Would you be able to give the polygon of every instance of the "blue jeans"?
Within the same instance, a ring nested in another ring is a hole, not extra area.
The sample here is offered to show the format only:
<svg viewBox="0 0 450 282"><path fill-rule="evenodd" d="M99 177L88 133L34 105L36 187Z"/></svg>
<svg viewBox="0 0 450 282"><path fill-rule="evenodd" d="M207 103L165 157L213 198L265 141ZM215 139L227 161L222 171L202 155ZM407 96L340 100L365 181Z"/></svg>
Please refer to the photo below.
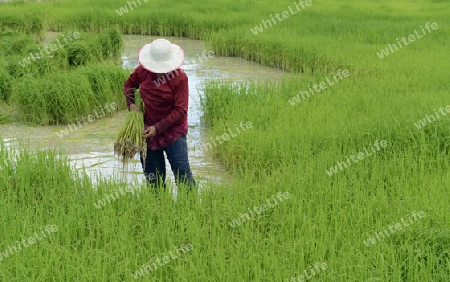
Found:
<svg viewBox="0 0 450 282"><path fill-rule="evenodd" d="M145 161L145 167L144 165L144 161L141 154L140 160L143 166L144 174L148 183L156 187L155 188L162 186L165 188L166 169L165 165L164 152L165 151L172 170L175 176L175 181L177 185L184 184L188 186L190 191L196 184L192 174L189 163L186 136L182 136L173 143L163 149L157 150L147 150L147 155Z"/></svg>

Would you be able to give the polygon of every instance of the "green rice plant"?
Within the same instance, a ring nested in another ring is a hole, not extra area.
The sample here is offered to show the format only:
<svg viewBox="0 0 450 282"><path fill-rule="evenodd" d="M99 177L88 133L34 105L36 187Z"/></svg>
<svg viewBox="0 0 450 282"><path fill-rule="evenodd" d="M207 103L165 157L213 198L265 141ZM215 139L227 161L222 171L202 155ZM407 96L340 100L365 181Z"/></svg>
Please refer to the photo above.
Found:
<svg viewBox="0 0 450 282"><path fill-rule="evenodd" d="M0 36L0 45L4 47L2 51L5 57L5 62L4 69L8 71L10 75L17 78L27 75L38 76L59 71L62 69L67 69L67 61L64 49L60 48L53 52L49 55L43 51L44 47L39 44L34 40L30 36L18 33L8 32Z"/></svg>
<svg viewBox="0 0 450 282"><path fill-rule="evenodd" d="M428 233L434 229L432 222L443 224L437 228L443 233L448 229L448 218L441 213L449 211L446 203L433 197L424 199L414 195L431 193L438 195L444 193L442 184L448 181L450 134L448 118L442 118L420 131L412 125L419 117L411 118L412 108L409 112L397 113L395 123L387 113L399 108L397 96L385 97L386 105L382 111L371 100L370 96L357 91L362 86L354 84L351 78L292 106L287 100L310 83L291 79L277 83L263 82L252 84L227 84L219 81L207 84L202 102L205 122L213 138L234 129L242 121L251 121L254 127L214 147L212 152L228 168L235 178L257 183L255 191L237 192L233 197L235 201L250 195L269 198L270 194L280 190L287 191L297 200L287 203L285 214L291 217L265 225L267 233L280 227L289 234L282 238L297 238L275 265L288 265L292 261L302 261L290 271L297 276L304 266L320 260L322 254L340 270L328 272L325 281L358 281L375 277L385 280L419 281L415 277L444 279L450 275L446 265L447 257L441 255L440 250L448 248L450 240L439 240L432 248L423 237L417 236L415 227L405 227L403 231L390 236L370 248L361 243L376 232L381 232L391 224L399 221L409 211L423 209L428 215L424 221L417 222L417 227ZM389 144L386 148L331 176L327 175L325 171L346 157L368 148L370 141L386 139ZM442 91L433 104L447 105ZM426 250L428 257L411 255L415 250ZM363 118L357 114L362 111L370 114L370 118ZM347 255L333 252L329 249L338 248ZM342 277L342 268L346 269L347 277ZM309 219L300 221L295 220L305 216ZM421 269L414 268L418 263L422 265ZM358 268L365 264L365 272ZM383 259L377 254L383 254Z"/></svg>
<svg viewBox="0 0 450 282"><path fill-rule="evenodd" d="M13 84L13 79L9 74L7 71L2 68L0 68L0 102L4 102L8 103L10 96L11 88L12 82Z"/></svg>
<svg viewBox="0 0 450 282"><path fill-rule="evenodd" d="M105 33L99 33L98 36L99 47L101 48L102 56L103 58L107 58L111 56L113 54L112 49L112 44L109 35Z"/></svg>
<svg viewBox="0 0 450 282"><path fill-rule="evenodd" d="M2 101L0 101L0 124L5 124L11 121L12 111L11 106Z"/></svg>
<svg viewBox="0 0 450 282"><path fill-rule="evenodd" d="M0 14L0 32L7 31L22 32L34 36L36 40L42 39L44 35L44 24L42 18L33 14L26 12L26 8L23 6L19 6L15 8L24 9L21 13L17 14L12 13L4 12Z"/></svg>
<svg viewBox="0 0 450 282"><path fill-rule="evenodd" d="M5 68L4 68L11 77L16 78L17 78L29 75L30 76L39 74L38 73L36 69L33 65L25 63L23 65L19 64L23 62L24 56L19 56L15 55L17 56L11 56L5 57Z"/></svg>
<svg viewBox="0 0 450 282"><path fill-rule="evenodd" d="M16 32L0 32L0 54L8 56L11 55L17 55L19 54L24 55L29 53L29 49L31 46L34 47L38 45L36 41L34 40L28 35Z"/></svg>
<svg viewBox="0 0 450 282"><path fill-rule="evenodd" d="M123 84L130 73L115 65L104 64L100 65L94 65L87 67L78 69L82 75L87 77L91 86L93 92L96 93L97 101L98 105L103 105L108 102L114 102L118 105L119 109L126 109L126 103L123 97Z"/></svg>
<svg viewBox="0 0 450 282"><path fill-rule="evenodd" d="M109 51L108 56L114 57L118 56L120 58L121 52L124 46L123 43L122 36L118 29L116 28L109 28L107 31L108 36L111 44L110 49L111 47L110 53Z"/></svg>
<svg viewBox="0 0 450 282"><path fill-rule="evenodd" d="M110 73L104 66L91 66L93 67L88 67L81 69L80 70L84 76L86 76L89 81L90 84L93 92L99 94L106 95L108 92L113 91L110 87L110 82L107 77ZM100 103L107 102L105 101L101 100ZM118 89L115 89L116 93ZM99 98L102 96L98 96Z"/></svg>
<svg viewBox="0 0 450 282"><path fill-rule="evenodd" d="M333 148L337 141L340 145L336 150L342 151L342 158L352 152L354 144L362 143L371 135L373 139L400 140L395 142L395 150L410 148L414 151L424 143L441 149L428 156L435 159L440 154L447 154L449 144L448 118L443 117L439 123L435 123L422 131L412 128L413 124L419 117L411 119L406 111L396 117L398 121L408 126L399 126L395 123L390 122L388 113L399 105L398 97L394 96L385 98L389 105L382 110L371 108L373 96L358 93L359 85L353 85L353 80L343 81L292 106L287 100L300 90L307 89L308 82L299 82L293 79L277 83L261 83L251 85L211 83L205 87L205 96L202 101L205 123L212 131L211 135L219 134L233 128L242 121L251 121L255 128L260 128L260 132L250 130L247 137L239 136L224 145L218 145L216 153L223 162L230 166L240 162L239 160L254 160L254 163L246 163L243 167L256 169L258 172L252 170L251 174L257 173L261 175L284 167L279 164L280 159L291 159L294 152L299 152L300 146L304 154L324 148ZM354 116L361 108L370 113L370 120ZM443 94L440 94L435 104L446 105ZM255 148L244 151L258 153L258 155L248 155L242 152L242 148ZM296 125L300 120L303 134L296 134L297 129ZM288 136L284 145L278 136ZM257 136L262 136L260 144L256 144ZM427 136L425 141L420 137L423 133ZM351 121L342 125L340 120ZM334 116L328 116L326 112L333 112ZM277 147L281 145L284 149L280 151ZM346 136L352 136L349 140L345 141ZM242 168L239 172L247 173ZM365 101L364 105L357 101ZM352 148L347 151L343 148ZM287 128L292 128L291 133Z"/></svg>
<svg viewBox="0 0 450 282"><path fill-rule="evenodd" d="M91 62L97 62L110 60L121 64L121 56L120 52L122 48L122 38L116 29L111 28L104 33L98 35L86 34L81 34L79 41L73 42L64 47L67 49L69 65L74 66L86 65Z"/></svg>
<svg viewBox="0 0 450 282"><path fill-rule="evenodd" d="M2 32L7 31L21 31L25 25L25 18L21 15L16 15L4 13L2 13L1 22L2 24L0 25L1 29Z"/></svg>
<svg viewBox="0 0 450 282"><path fill-rule="evenodd" d="M16 81L12 86L11 95L11 102L18 109L20 119L24 121L37 123L41 125L58 124L65 124L80 121L80 117L85 117L91 114L95 111L100 111L101 107L107 103L116 102L120 110L125 108L122 90L123 86L118 84L116 79L123 82L126 78L125 72L118 66L105 65L91 68L87 67L46 76L33 78L31 77L25 77ZM104 74L103 77L94 77L95 69L100 73Z"/></svg>
<svg viewBox="0 0 450 282"><path fill-rule="evenodd" d="M51 30L62 31L68 29L101 32L117 26L122 33L184 36L206 40L218 54L243 58L303 75L280 81L249 84L215 82L206 85L203 98L204 122L212 138L225 134L243 122L252 122L252 128L214 146L213 155L227 167L233 177L232 185L206 185L201 194L188 198L178 195L176 205L170 195L163 194L160 198L145 188L135 193L122 193L121 181L100 180L95 189L89 179L73 174L61 157L51 152L21 152L17 161L5 147L0 148L0 183L4 183L0 209L6 229L0 229L0 251L51 221L62 229L54 238L25 250L0 264L0 281L125 281L132 280L136 270L183 242L192 244L195 250L169 264L149 271L142 281L283 281L300 275L317 262L327 262L328 269L316 274L310 281L447 281L450 274L448 263L450 208L448 201L450 131L448 116L443 115L419 129L413 124L448 104L448 60L443 59L447 53L449 4L441 1L395 2L385 0L374 2L355 0L344 3L328 0L316 2L310 7L254 35L251 30L293 3L238 1L149 1L121 16L115 11L128 3L117 0L91 2L67 0L63 3L53 2L2 6L1 21L7 20L7 30L20 30L26 19L22 16L25 9L31 9ZM90 64L62 75L28 78L26 73L12 85L11 101L23 101L21 111L42 116L32 120L69 122L97 102L112 97L123 101L123 73L118 66L112 72ZM439 23L439 29L381 59L376 53L430 21ZM414 210L425 212L426 217L368 246L367 238L384 231ZM350 77L302 99L299 93L335 74L338 69L349 69ZM376 140L386 140L388 146L350 166L346 159L370 146ZM252 208L266 203L279 192L289 192L290 199L259 213ZM92 62L101 61L106 52L94 42ZM341 161L347 162L347 167L330 176L325 172ZM57 79L69 85L50 86ZM114 91L107 97L108 84ZM44 256L47 263L36 265ZM34 108L23 107L32 103Z"/></svg>
<svg viewBox="0 0 450 282"><path fill-rule="evenodd" d="M91 53L92 50L90 45L86 42L76 42L71 44L67 47L68 57L68 61L69 65L74 66L80 66L85 65L92 60L93 60L94 54Z"/></svg>
<svg viewBox="0 0 450 282"><path fill-rule="evenodd" d="M5 48L5 59L6 63L5 67L11 76L18 78L26 75L37 76L41 76L47 74L69 69L69 64L74 62L74 60L83 60L87 61L95 52L86 50L86 59L79 55L76 55L76 51L72 52L69 58L67 48L71 47L66 45L62 48L60 47L49 53L44 50L44 46L37 43L28 36L20 34L14 34L14 36L3 36L4 40L0 40L7 48ZM57 38L52 44L59 46L56 42L62 38Z"/></svg>
<svg viewBox="0 0 450 282"><path fill-rule="evenodd" d="M143 280L207 281L211 277L218 281L262 280L281 281L299 276L317 262L325 262L328 268L313 275L317 281L366 281L371 278L412 281L430 278L443 282L448 277L447 256L448 243L446 215L438 211L449 211L444 198L413 197L419 192L445 193L444 183L450 180L450 174L445 173L442 178L426 177L421 183L413 180L399 181L382 187L383 175L379 173L372 174L372 182L356 177L334 181L331 189L326 180L318 177L314 183L302 177L316 170L313 159L304 166L303 175L294 167L288 167L276 176L266 175L265 186L255 184L245 178L223 187L208 185L200 195L191 194L190 198L178 197L175 206L171 194L163 193L156 198L154 192L144 186L132 184L133 193L124 191L126 183L102 179L95 186L86 174L73 171L66 156L57 150L39 150L34 152L24 147L5 148L0 141L0 182L5 183L2 187L0 213L5 214L4 223L9 228L0 230L2 253L48 224L53 224L58 227L56 232L2 259L0 276L1 280L19 279L23 281L36 276L44 280L110 281L127 281L139 276ZM381 232L413 209L426 211L425 217L369 247L362 242L375 232ZM192 251L177 255L176 250L183 243L192 245ZM275 203L277 191L288 192L291 197ZM140 276L136 272L152 261L156 265ZM30 268L30 263L46 256L46 263ZM52 273L52 264L60 263L60 271ZM263 204L267 205L264 212L253 211ZM171 261L158 264L166 254ZM400 180L404 177L397 173L394 179ZM71 263L76 263L78 269L74 271ZM10 210L14 210L14 216L7 216ZM428 188L420 188L426 182ZM404 155L406 161L411 156ZM402 204L395 204L403 199Z"/></svg>
<svg viewBox="0 0 450 282"><path fill-rule="evenodd" d="M114 44L109 44L108 50L102 55L102 44L96 35L83 35L80 41L70 42L48 54L43 51L43 47L36 43L30 37L16 33L5 33L0 36L0 43L7 47L4 52L5 60L1 72L1 79L2 83L1 96L3 100L8 101L11 95L14 96L14 104L18 107L20 119L41 124L63 124L73 122L82 115L109 102L115 102L120 108L124 108L122 89L126 73L118 66L98 66L90 69L86 68L79 71L80 79L80 84L74 79L75 75L59 72L75 67L85 65L90 62L114 61L118 63L120 59L121 36L116 34L116 30L111 29L105 38L110 42L113 38ZM31 92L26 88L37 83ZM61 36L54 40L54 44L60 40L64 40ZM56 78L51 76L58 73ZM32 103L33 99L36 99L36 103ZM82 86L88 86L85 90ZM89 81L85 80L86 75ZM30 81L33 77L37 78ZM67 101L63 101L68 97Z"/></svg>

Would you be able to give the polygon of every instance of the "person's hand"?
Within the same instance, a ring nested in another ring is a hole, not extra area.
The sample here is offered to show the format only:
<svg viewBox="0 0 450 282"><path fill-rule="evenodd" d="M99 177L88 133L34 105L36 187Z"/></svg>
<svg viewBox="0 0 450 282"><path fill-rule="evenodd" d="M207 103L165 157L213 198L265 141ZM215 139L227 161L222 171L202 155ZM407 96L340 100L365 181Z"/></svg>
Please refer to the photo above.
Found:
<svg viewBox="0 0 450 282"><path fill-rule="evenodd" d="M150 138L155 136L156 135L156 131L154 126L149 126L151 127L147 127L143 132L143 137L146 138Z"/></svg>
<svg viewBox="0 0 450 282"><path fill-rule="evenodd" d="M141 109L137 106L135 104L131 104L129 107L130 111L134 110L141 111Z"/></svg>

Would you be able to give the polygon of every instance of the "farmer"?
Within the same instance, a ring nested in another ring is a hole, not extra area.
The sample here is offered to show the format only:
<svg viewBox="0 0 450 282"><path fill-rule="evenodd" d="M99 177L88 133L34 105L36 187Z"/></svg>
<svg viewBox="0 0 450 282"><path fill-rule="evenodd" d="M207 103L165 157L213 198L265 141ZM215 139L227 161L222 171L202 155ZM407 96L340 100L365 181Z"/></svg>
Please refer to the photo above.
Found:
<svg viewBox="0 0 450 282"><path fill-rule="evenodd" d="M196 183L192 175L188 158L186 138L188 127L187 117L189 92L188 85L188 77L180 67L184 60L184 51L179 46L161 38L143 46L139 52L138 59L140 64L125 82L124 91L129 110L141 110L134 103L134 90L139 89L144 105L144 126L143 137L147 139L147 154L145 160L141 157L144 173L148 183L158 188L162 185L165 189L166 173L164 151L167 156L177 184L185 184L189 186L189 192Z"/></svg>

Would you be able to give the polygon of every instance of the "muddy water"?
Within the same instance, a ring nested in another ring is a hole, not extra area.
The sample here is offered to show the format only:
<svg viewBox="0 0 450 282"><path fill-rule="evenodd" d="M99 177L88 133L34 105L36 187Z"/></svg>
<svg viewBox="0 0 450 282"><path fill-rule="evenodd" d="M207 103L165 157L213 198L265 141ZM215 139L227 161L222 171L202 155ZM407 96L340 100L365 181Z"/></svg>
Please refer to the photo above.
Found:
<svg viewBox="0 0 450 282"><path fill-rule="evenodd" d="M107 118L103 117L76 130L61 138L56 134L66 126L51 126L41 127L18 124L12 124L0 126L0 133L6 143L11 145L18 142L30 143L31 148L44 147L52 148L61 146L69 156L74 167L79 170L85 170L95 182L97 177L118 178L131 182L142 182L144 179L138 158L130 164L126 172L113 153L113 143L118 130L124 120L126 110ZM188 120L189 124L188 145L191 168L195 177L202 183L211 181L217 182L230 180L224 168L207 153L202 150L202 142L206 140L207 134L200 122L201 112L200 105L201 87L205 80L214 79L226 79L232 81L242 81L260 79L279 79L287 74L285 72L266 67L237 58L221 57L216 57L211 50L201 41L192 40L181 38L167 38L172 42L178 44L184 49L186 58L183 68L189 78L190 104ZM138 50L145 44L158 37L124 35L125 49L122 56L124 68L130 69L130 73L138 65L137 58ZM173 181L173 175L166 159L168 175L166 180ZM57 34L49 33L44 44L48 43Z"/></svg>

